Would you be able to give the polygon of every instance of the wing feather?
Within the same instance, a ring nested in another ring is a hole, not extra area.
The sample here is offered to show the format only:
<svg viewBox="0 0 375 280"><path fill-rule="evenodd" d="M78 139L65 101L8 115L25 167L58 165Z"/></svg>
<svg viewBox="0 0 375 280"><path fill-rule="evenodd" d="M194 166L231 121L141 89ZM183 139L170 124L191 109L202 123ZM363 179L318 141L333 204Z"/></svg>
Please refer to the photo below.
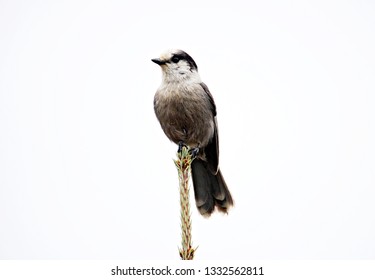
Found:
<svg viewBox="0 0 375 280"><path fill-rule="evenodd" d="M213 174L217 174L219 167L219 147L218 128L216 114L217 114L216 110L216 106L213 97L208 88L204 83L201 83L201 85L208 97L212 108L211 108L213 116L214 126L214 133L213 137L209 143L205 148L205 152L208 164L210 170Z"/></svg>

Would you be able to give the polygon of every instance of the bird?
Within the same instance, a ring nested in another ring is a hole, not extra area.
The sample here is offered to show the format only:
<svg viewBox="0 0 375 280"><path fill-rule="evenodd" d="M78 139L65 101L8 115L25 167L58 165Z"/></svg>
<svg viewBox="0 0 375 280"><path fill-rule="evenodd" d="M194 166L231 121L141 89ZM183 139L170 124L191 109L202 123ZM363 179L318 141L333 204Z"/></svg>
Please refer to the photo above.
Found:
<svg viewBox="0 0 375 280"><path fill-rule="evenodd" d="M203 83L198 72L198 66L191 56L184 51L177 49L164 51L159 58L150 59L160 66L162 71L162 81L154 96L154 111L163 131L168 138L179 146L178 152L184 146L188 146L194 159L191 164L191 171L195 200L199 212L202 216L209 217L216 209L226 214L233 205L233 199L219 167L219 143L216 105L213 97L205 83Z"/></svg>

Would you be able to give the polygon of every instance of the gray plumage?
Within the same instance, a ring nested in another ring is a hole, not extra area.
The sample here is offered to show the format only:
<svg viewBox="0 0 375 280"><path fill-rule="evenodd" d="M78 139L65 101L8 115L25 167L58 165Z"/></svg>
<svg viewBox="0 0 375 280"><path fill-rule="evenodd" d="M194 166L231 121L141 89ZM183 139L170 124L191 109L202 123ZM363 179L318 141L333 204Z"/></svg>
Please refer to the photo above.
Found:
<svg viewBox="0 0 375 280"><path fill-rule="evenodd" d="M177 144L183 143L187 145L191 148L200 148L197 156L193 161L191 167L195 198L197 207L200 213L205 216L210 216L216 207L219 211L226 212L233 204L233 200L219 168L219 147L218 132L216 116L216 107L212 96L207 86L202 82L198 73L198 68L194 60L186 52L179 50L173 50L162 54L160 58L151 60L161 66L163 75L162 83L156 93L154 99L154 110L164 132L169 139Z"/></svg>

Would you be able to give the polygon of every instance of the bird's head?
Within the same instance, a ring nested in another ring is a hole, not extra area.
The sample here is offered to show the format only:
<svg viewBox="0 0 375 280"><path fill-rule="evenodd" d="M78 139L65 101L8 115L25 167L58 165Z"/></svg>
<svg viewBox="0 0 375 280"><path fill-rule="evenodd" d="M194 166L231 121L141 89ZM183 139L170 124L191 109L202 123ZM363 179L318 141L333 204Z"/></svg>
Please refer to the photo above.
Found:
<svg viewBox="0 0 375 280"><path fill-rule="evenodd" d="M185 52L181 50L168 50L162 54L159 58L152 59L153 62L161 66L163 74L164 79L170 82L173 81L185 80L195 76L197 76L198 70L197 66L195 62L191 56Z"/></svg>

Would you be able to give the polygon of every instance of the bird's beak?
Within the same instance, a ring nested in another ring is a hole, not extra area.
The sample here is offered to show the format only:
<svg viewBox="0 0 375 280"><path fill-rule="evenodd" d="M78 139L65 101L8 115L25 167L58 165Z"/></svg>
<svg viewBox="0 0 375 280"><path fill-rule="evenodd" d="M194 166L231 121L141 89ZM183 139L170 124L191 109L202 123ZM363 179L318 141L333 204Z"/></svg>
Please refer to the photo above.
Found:
<svg viewBox="0 0 375 280"><path fill-rule="evenodd" d="M151 61L159 65L161 65L165 64L165 61L160 60L162 59L156 58L155 59L151 59Z"/></svg>

